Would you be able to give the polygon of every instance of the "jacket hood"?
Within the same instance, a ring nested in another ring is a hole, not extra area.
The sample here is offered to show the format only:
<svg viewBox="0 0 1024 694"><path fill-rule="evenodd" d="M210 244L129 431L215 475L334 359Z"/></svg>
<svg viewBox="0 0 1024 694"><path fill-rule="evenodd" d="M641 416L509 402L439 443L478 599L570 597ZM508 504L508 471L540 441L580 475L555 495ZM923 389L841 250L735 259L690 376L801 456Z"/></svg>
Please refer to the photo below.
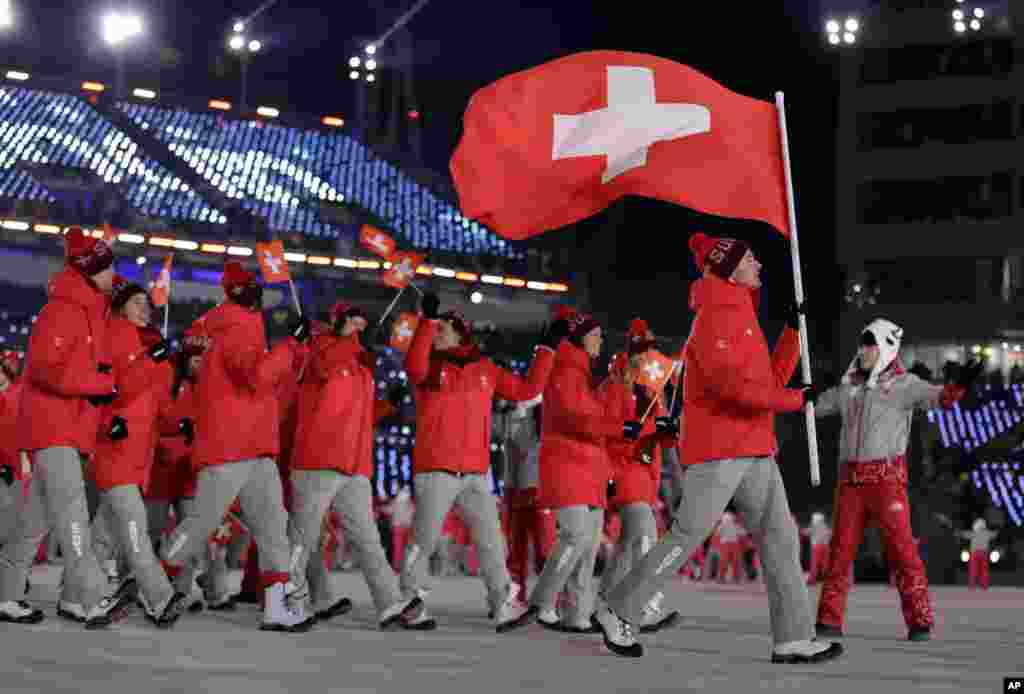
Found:
<svg viewBox="0 0 1024 694"><path fill-rule="evenodd" d="M583 348L577 347L567 340L564 340L559 346L556 357L556 367L570 368L582 370L587 376L588 383L591 375L591 358Z"/></svg>
<svg viewBox="0 0 1024 694"><path fill-rule="evenodd" d="M759 303L760 291L739 286L710 274L697 280L691 284L689 300L690 308L695 312L705 308L713 309L718 308L749 306L754 311Z"/></svg>
<svg viewBox="0 0 1024 694"><path fill-rule="evenodd" d="M199 319L195 325L197 331L202 334L211 337L227 332L236 327L252 322L262 322L262 314L251 311L230 301L225 302L212 309Z"/></svg>
<svg viewBox="0 0 1024 694"><path fill-rule="evenodd" d="M309 367L313 376L321 380L326 380L330 372L331 367L341 361L356 359L364 350L357 335L345 337L338 337L330 335L325 335L314 340L312 351L312 358Z"/></svg>
<svg viewBox="0 0 1024 694"><path fill-rule="evenodd" d="M66 301L80 306L87 309L106 308L108 301L106 296L91 282L85 278L82 274L71 268L66 268L51 279L48 288L48 293L50 300Z"/></svg>

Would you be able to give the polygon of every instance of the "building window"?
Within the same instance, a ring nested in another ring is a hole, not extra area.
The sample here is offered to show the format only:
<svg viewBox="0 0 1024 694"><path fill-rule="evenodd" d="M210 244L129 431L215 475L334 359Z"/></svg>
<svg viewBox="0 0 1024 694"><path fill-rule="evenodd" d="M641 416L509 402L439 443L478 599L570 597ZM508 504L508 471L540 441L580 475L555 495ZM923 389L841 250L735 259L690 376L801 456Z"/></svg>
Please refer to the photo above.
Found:
<svg viewBox="0 0 1024 694"><path fill-rule="evenodd" d="M916 46L905 46L890 48L874 48L865 50L861 67L860 80L862 84L878 84L912 80L926 80L944 77L965 76L1006 75L1013 69L1013 40L1000 38L942 45Z"/></svg>
<svg viewBox="0 0 1024 694"><path fill-rule="evenodd" d="M958 145L992 141L1005 141L1013 139L1012 104L1008 100L986 104L977 104L945 109L906 109L893 112L861 114L858 120L858 144L862 151L877 149L914 148L934 144Z"/></svg>
<svg viewBox="0 0 1024 694"><path fill-rule="evenodd" d="M922 224L985 221L1008 217L1012 215L1011 189L1014 173L1000 172L989 176L979 177L957 176L927 180L888 181L882 180L869 181L858 185L858 222L862 224Z"/></svg>

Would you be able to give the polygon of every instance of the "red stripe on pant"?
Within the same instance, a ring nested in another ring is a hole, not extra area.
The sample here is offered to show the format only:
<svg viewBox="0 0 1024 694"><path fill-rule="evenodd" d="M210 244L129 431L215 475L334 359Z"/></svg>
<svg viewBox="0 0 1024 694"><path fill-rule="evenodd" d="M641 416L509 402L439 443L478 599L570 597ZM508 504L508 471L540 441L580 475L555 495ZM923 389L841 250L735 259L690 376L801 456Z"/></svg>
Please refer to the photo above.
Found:
<svg viewBox="0 0 1024 694"><path fill-rule="evenodd" d="M971 553L968 564L968 587L973 589L978 586L986 590L989 586L989 554L987 550L977 550Z"/></svg>

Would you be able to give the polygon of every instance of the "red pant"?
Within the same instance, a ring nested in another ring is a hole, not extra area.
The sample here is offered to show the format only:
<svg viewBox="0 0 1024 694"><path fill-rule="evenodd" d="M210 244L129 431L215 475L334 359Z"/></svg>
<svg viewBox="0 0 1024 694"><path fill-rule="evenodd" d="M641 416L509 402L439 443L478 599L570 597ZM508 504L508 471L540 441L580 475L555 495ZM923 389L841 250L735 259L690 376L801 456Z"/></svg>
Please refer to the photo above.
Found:
<svg viewBox="0 0 1024 694"><path fill-rule="evenodd" d="M742 581L741 572L742 568L741 564L742 554L740 542L722 542L720 546L720 559L718 575L718 582L723 583L726 581L728 572L731 566L734 581L738 583Z"/></svg>
<svg viewBox="0 0 1024 694"><path fill-rule="evenodd" d="M812 544L809 570L808 585L815 585L820 577L825 579L828 571L829 545L823 544Z"/></svg>
<svg viewBox="0 0 1024 694"><path fill-rule="evenodd" d="M983 590L989 588L989 554L987 550L979 550L971 553L968 564L968 587L972 589L979 585Z"/></svg>
<svg viewBox="0 0 1024 694"><path fill-rule="evenodd" d="M554 514L544 514L536 505L536 489L510 490L506 491L508 504L507 519L508 557L507 565L512 580L525 588L530 573L528 565L529 548L532 541L535 562L534 571L538 575L542 572L545 560L554 540Z"/></svg>
<svg viewBox="0 0 1024 694"><path fill-rule="evenodd" d="M835 523L830 548L828 573L820 596L817 623L842 628L849 589L852 564L862 539L865 526L870 521L878 523L886 553L896 574L904 619L908 627L932 627L933 621L926 572L911 531L908 499L905 484L896 479L887 479L876 483L858 485L843 483L837 488L834 506Z"/></svg>

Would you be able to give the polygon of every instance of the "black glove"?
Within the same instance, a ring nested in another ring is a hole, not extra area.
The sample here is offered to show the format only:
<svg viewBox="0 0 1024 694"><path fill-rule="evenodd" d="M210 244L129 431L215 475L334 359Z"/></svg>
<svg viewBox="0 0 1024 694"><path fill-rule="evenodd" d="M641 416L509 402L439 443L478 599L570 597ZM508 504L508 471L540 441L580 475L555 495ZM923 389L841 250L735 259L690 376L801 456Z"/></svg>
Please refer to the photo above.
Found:
<svg viewBox="0 0 1024 694"><path fill-rule="evenodd" d="M112 373L112 365L104 363L99 363L97 366L97 371L102 374L108 375Z"/></svg>
<svg viewBox="0 0 1024 694"><path fill-rule="evenodd" d="M794 330L799 330L800 325L799 318L801 314L806 314L807 301L805 300L801 303L791 302L787 308L786 325Z"/></svg>
<svg viewBox="0 0 1024 694"><path fill-rule="evenodd" d="M114 401L118 394L116 386L112 386L113 390L110 394L104 395L97 395L86 397L89 403L97 407L107 405Z"/></svg>
<svg viewBox="0 0 1024 694"><path fill-rule="evenodd" d="M661 416L656 418L655 422L656 426L656 432L659 434L673 436L678 436L680 431L678 419L670 416Z"/></svg>
<svg viewBox="0 0 1024 694"><path fill-rule="evenodd" d="M439 318L440 299L434 292L428 292L422 297L421 304L421 308L424 318L432 320Z"/></svg>
<svg viewBox="0 0 1024 694"><path fill-rule="evenodd" d="M954 384L965 389L970 389L974 382L985 371L985 365L984 361L978 360L971 360L965 365L961 366Z"/></svg>
<svg viewBox="0 0 1024 694"><path fill-rule="evenodd" d="M311 335L311 324L309 318L300 315L292 325L290 329L290 334L301 344L308 342Z"/></svg>
<svg viewBox="0 0 1024 694"><path fill-rule="evenodd" d="M617 492L617 488L616 484L614 480L609 480L607 487L607 496L609 499L615 497Z"/></svg>
<svg viewBox="0 0 1024 694"><path fill-rule="evenodd" d="M0 478L8 487L12 485L15 480L15 471L10 465L4 465L0 467Z"/></svg>
<svg viewBox="0 0 1024 694"><path fill-rule="evenodd" d="M623 428L623 439L636 441L635 440L639 439L641 431L643 426L641 422L637 421L625 421Z"/></svg>
<svg viewBox="0 0 1024 694"><path fill-rule="evenodd" d="M542 337L538 344L554 349L557 349L562 340L569 336L570 331L568 319L560 319L553 322Z"/></svg>
<svg viewBox="0 0 1024 694"><path fill-rule="evenodd" d="M405 397L409 394L409 389L404 385L399 385L390 389L388 393L387 398L391 405L397 408L401 407Z"/></svg>
<svg viewBox="0 0 1024 694"><path fill-rule="evenodd" d="M194 422L191 418L183 418L179 420L178 430L184 437L187 445L191 446L194 440L195 433Z"/></svg>
<svg viewBox="0 0 1024 694"><path fill-rule="evenodd" d="M127 421L122 417L118 416L114 416L111 421L107 434L111 441L120 441L126 439L128 436L128 432Z"/></svg>
<svg viewBox="0 0 1024 694"><path fill-rule="evenodd" d="M158 363L166 361L171 356L171 349L170 344L165 339L161 339L160 341L153 345L147 350L147 354L153 361Z"/></svg>
<svg viewBox="0 0 1024 694"><path fill-rule="evenodd" d="M815 404L818 397L823 391L819 386L812 384L806 384L801 387L804 400L804 405L809 404Z"/></svg>

